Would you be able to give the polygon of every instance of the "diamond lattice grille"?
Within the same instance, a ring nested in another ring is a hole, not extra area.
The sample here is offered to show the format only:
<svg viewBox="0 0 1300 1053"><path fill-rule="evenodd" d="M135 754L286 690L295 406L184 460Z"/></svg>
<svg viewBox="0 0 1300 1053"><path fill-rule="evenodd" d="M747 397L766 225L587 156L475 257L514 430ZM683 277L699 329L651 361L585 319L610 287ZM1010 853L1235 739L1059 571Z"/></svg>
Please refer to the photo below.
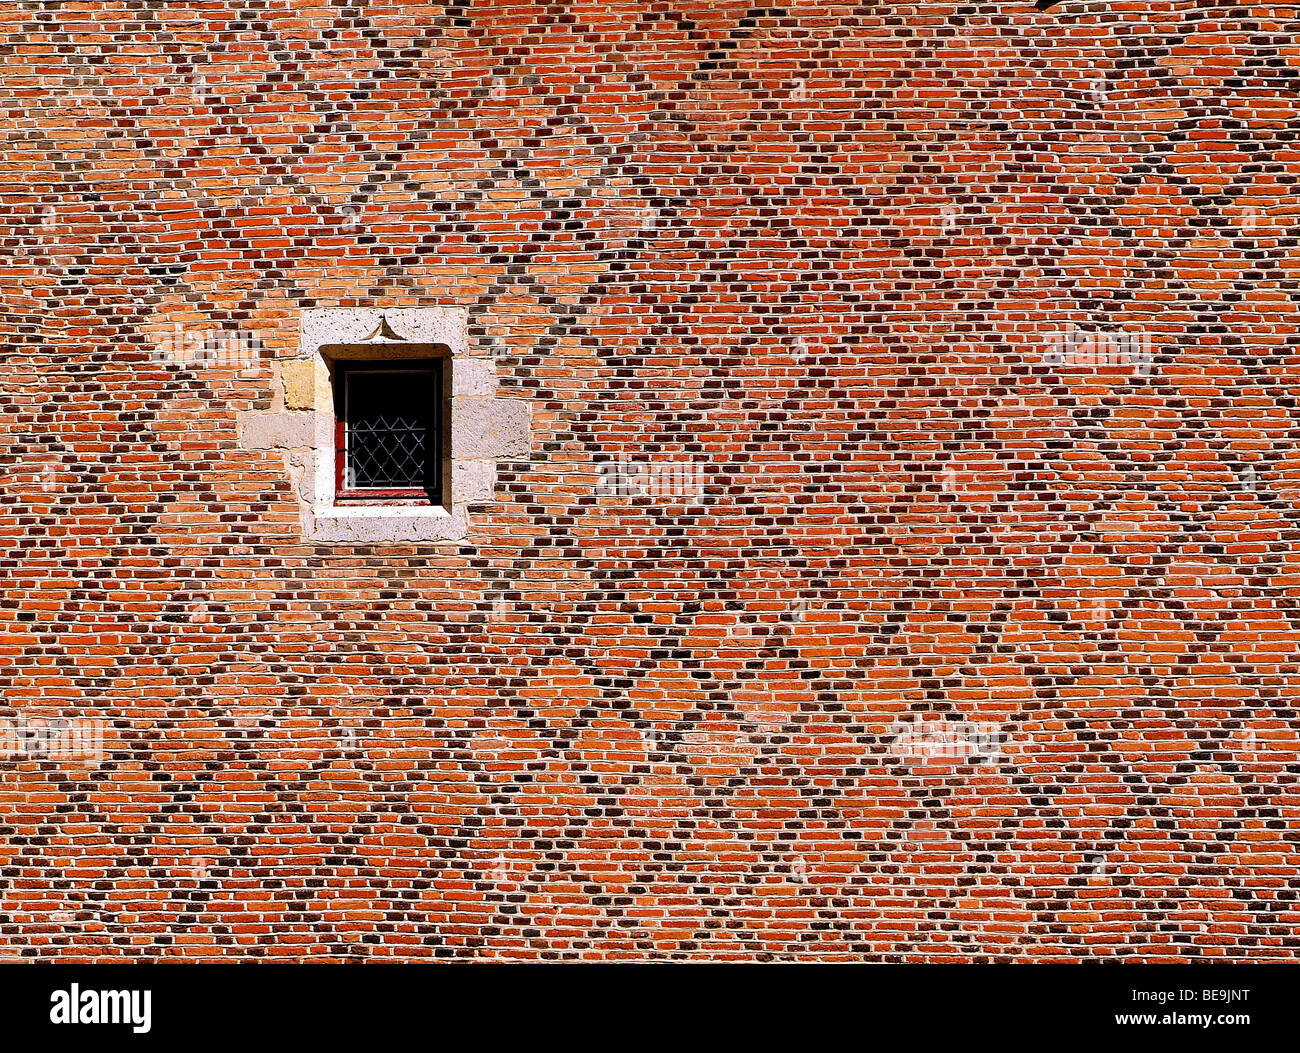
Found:
<svg viewBox="0 0 1300 1053"><path fill-rule="evenodd" d="M350 370L346 379L346 485L353 489L424 489L432 484L435 459L431 441L436 427L436 378L433 370L407 371L381 370L369 371Z"/></svg>

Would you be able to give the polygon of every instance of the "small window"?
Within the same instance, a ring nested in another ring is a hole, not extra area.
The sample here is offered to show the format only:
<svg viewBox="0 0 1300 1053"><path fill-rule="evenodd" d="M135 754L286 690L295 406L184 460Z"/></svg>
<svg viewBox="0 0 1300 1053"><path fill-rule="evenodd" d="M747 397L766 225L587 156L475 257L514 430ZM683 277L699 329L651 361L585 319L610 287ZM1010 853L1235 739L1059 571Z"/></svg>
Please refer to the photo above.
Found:
<svg viewBox="0 0 1300 1053"><path fill-rule="evenodd" d="M402 503L441 503L442 429L442 363L438 360L419 361L335 362L334 380L336 410L335 455L336 497L339 502Z"/></svg>

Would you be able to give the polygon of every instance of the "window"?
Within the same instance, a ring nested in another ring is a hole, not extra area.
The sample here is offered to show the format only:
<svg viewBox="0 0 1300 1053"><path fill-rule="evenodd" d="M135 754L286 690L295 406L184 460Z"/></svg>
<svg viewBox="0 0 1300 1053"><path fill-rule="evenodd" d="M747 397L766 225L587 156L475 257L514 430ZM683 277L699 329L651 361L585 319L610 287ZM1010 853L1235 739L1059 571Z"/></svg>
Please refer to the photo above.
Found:
<svg viewBox="0 0 1300 1053"><path fill-rule="evenodd" d="M468 343L469 310L456 306L406 308L323 307L302 311L297 354L279 358L271 405L238 416L240 449L282 455L299 511L302 536L314 543L337 545L459 544L470 536L474 518L496 501L498 463L532 456L531 400L500 394L495 357Z"/></svg>
<svg viewBox="0 0 1300 1053"><path fill-rule="evenodd" d="M442 362L438 360L389 360L377 361L339 361L334 364L335 423L335 474L336 500L340 503L395 503L440 504L442 500Z"/></svg>

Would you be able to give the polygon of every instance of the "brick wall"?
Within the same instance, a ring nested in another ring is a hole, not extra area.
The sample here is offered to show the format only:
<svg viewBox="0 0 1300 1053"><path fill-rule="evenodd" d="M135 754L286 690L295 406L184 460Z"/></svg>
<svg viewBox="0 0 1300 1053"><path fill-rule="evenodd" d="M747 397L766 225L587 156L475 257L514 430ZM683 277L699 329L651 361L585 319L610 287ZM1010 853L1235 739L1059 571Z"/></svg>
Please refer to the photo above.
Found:
<svg viewBox="0 0 1300 1053"><path fill-rule="evenodd" d="M0 712L9 742L0 767L0 945L16 958L985 959L1295 957L1300 657L1296 297L1297 25L1291 5L911 4L580 3L44 0L0 7L4 146L0 166ZM529 403L528 451L500 460L491 497L470 506L466 537L443 544L320 544L302 533L291 453L240 442L240 422L282 400L306 310L465 307L470 354L492 359L499 394ZM175 333L199 335L205 354L158 355Z"/></svg>

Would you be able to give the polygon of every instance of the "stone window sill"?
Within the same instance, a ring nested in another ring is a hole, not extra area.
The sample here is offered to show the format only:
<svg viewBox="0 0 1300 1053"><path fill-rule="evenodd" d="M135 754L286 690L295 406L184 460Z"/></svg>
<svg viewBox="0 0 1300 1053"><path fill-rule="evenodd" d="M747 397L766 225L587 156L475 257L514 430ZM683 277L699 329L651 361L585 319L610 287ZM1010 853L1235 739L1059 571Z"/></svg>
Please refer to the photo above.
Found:
<svg viewBox="0 0 1300 1053"><path fill-rule="evenodd" d="M468 525L463 510L450 510L443 508L390 506L359 508L332 507L312 516L307 530L308 540L326 543L429 543L461 540L468 534Z"/></svg>

